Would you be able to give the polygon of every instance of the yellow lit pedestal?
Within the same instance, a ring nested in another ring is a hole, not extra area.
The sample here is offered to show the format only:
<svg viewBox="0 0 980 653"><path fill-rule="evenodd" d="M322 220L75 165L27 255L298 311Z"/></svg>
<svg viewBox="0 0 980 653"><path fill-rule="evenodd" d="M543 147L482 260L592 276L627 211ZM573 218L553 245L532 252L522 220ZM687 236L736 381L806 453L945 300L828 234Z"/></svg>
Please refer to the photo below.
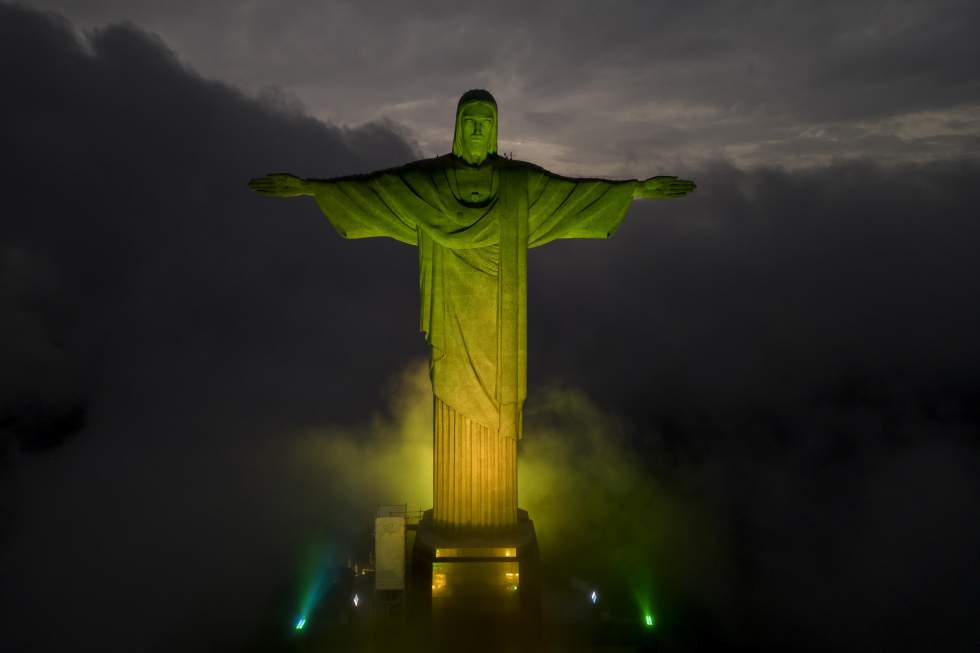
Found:
<svg viewBox="0 0 980 653"><path fill-rule="evenodd" d="M455 604L464 601L472 608L482 614L517 615L520 609L519 594L519 566L516 561L494 560L460 561L450 559L433 563L432 574L432 611L437 617L443 613L454 611Z"/></svg>
<svg viewBox="0 0 980 653"><path fill-rule="evenodd" d="M446 633L453 628L465 630L467 624L480 626L480 632L487 632L487 626L514 626L525 625L539 618L538 550L533 524L524 510L517 510L517 524L509 528L456 530L441 529L433 523L431 511L427 511L419 525L414 546L412 570L413 598L417 616L430 616L434 631Z"/></svg>

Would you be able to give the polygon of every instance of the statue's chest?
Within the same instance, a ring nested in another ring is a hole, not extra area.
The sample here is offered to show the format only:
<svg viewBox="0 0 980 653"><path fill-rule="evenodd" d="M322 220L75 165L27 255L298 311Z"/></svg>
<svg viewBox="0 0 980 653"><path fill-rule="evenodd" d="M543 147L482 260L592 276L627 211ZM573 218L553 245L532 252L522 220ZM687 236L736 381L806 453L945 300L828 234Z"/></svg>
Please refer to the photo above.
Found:
<svg viewBox="0 0 980 653"><path fill-rule="evenodd" d="M496 194L494 170L488 166L487 168L470 170L466 169L457 169L456 174L456 189L459 199L468 204L480 204L489 200Z"/></svg>

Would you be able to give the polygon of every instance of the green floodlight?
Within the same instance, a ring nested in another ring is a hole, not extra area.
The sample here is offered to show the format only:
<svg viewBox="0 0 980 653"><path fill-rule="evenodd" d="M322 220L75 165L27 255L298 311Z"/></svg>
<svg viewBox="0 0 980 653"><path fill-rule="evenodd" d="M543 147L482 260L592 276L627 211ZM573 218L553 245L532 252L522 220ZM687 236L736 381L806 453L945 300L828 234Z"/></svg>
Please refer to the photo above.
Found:
<svg viewBox="0 0 980 653"><path fill-rule="evenodd" d="M646 627L650 628L654 627L655 623L655 621L653 615L649 613L645 615L645 623Z"/></svg>
<svg viewBox="0 0 980 653"><path fill-rule="evenodd" d="M300 617L302 618L299 618L295 625L295 630L300 631L298 630L303 630L306 624L306 618L304 617Z"/></svg>

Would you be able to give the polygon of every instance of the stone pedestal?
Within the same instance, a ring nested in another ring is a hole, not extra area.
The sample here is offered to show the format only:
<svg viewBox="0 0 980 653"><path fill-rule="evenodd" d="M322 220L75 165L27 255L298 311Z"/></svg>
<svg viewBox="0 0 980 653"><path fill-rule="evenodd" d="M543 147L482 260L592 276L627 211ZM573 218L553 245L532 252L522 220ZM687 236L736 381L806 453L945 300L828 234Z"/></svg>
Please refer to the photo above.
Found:
<svg viewBox="0 0 980 653"><path fill-rule="evenodd" d="M531 630L540 619L541 589L539 555L534 526L526 511L517 510L517 522L511 526L488 529L450 529L436 525L431 511L426 511L419 524L413 549L410 591L410 608L416 619L431 624L433 640L451 641L456 637L468 638L479 632L481 637L516 637L517 633Z"/></svg>

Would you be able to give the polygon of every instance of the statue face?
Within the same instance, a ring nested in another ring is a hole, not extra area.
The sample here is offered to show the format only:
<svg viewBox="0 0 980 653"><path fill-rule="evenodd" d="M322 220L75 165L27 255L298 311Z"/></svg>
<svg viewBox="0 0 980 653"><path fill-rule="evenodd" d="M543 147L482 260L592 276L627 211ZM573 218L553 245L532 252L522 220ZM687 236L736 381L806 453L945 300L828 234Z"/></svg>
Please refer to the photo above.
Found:
<svg viewBox="0 0 980 653"><path fill-rule="evenodd" d="M462 131L462 141L464 152L464 158L471 164L478 164L483 162L487 155L494 126L494 113L490 107L482 103L472 103L463 107L460 115Z"/></svg>

